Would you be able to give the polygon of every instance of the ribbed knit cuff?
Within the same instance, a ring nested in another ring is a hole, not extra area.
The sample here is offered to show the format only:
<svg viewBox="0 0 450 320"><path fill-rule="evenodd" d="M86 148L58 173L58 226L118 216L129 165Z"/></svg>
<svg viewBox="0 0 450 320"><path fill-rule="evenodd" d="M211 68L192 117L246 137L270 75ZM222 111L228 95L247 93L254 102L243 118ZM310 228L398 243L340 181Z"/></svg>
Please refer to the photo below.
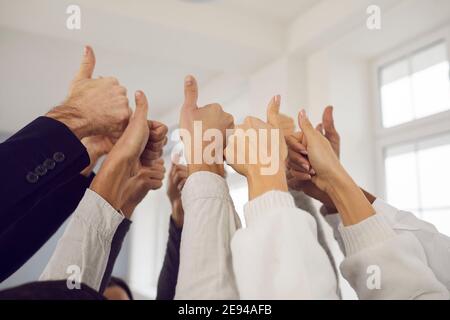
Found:
<svg viewBox="0 0 450 320"><path fill-rule="evenodd" d="M247 226L254 224L257 220L273 211L273 209L288 208L296 208L294 200L291 194L287 192L277 191L271 191L262 195L247 203L244 207L244 213L246 221Z"/></svg>
<svg viewBox="0 0 450 320"><path fill-rule="evenodd" d="M376 245L393 237L396 235L394 231L384 216L377 214L355 225L344 227L341 223L339 229L345 248L347 256L350 256L369 247Z"/></svg>
<svg viewBox="0 0 450 320"><path fill-rule="evenodd" d="M182 200L183 206L187 206L194 201L199 199L212 198L222 198L231 201L228 186L224 178L216 174L206 171L201 171L193 174L189 176L182 190Z"/></svg>

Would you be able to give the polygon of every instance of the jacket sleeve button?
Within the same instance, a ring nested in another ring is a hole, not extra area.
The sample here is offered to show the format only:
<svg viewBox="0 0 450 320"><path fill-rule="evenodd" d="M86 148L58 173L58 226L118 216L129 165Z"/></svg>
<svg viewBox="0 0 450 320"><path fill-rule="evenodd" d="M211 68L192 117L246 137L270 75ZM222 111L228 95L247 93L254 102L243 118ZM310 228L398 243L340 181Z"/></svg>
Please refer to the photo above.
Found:
<svg viewBox="0 0 450 320"><path fill-rule="evenodd" d="M56 164L56 162L52 159L46 159L43 164L43 165L47 170L51 170L55 168Z"/></svg>
<svg viewBox="0 0 450 320"><path fill-rule="evenodd" d="M39 176L43 176L47 173L47 169L42 165L38 165L33 172Z"/></svg>
<svg viewBox="0 0 450 320"><path fill-rule="evenodd" d="M56 152L53 156L54 161L57 161L55 162L60 163L64 161L65 159L65 157L64 153L60 152Z"/></svg>
<svg viewBox="0 0 450 320"><path fill-rule="evenodd" d="M27 173L26 178L28 182L33 184L37 182L39 180L39 176L36 173L32 172L28 172L28 175Z"/></svg>

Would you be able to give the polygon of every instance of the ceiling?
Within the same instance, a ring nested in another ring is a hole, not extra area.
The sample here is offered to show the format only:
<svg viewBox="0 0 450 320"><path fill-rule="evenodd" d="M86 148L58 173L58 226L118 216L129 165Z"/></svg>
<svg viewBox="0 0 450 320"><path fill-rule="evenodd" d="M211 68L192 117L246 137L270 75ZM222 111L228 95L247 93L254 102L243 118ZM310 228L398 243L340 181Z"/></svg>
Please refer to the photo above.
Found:
<svg viewBox="0 0 450 320"><path fill-rule="evenodd" d="M219 9L222 9L239 12L244 12L248 15L252 15L260 19L271 22L286 25L307 10L318 4L322 0L243 0L208 0L204 1L200 0L200 4L213 6ZM183 0L186 1L196 1L194 0Z"/></svg>
<svg viewBox="0 0 450 320"><path fill-rule="evenodd" d="M416 3L413 18L416 33L437 19L446 19L445 14L429 13L426 19L420 19L431 4L421 0L376 0L383 8L384 25L389 26L378 33L370 33L357 27L365 24L366 8L373 0L94 0L76 0L82 11L82 30L70 31L65 26L67 17L66 10L73 0L0 0L0 49L2 56L0 63L0 105L15 105L14 109L0 108L0 130L14 131L33 117L44 113L49 107L63 99L69 82L78 65L83 44L92 44L97 54L96 75L115 75L131 91L143 88L151 97L152 116L161 117L173 112L182 100L182 80L187 73L197 75L201 87L200 98L215 96L222 103L233 100L255 72L267 64L288 54L305 54L342 38L340 51L357 50L367 57L376 50L386 50L401 37L406 38L411 28L399 28L397 24L409 22L409 4ZM27 97L16 90L26 87ZM392 30L401 34L394 37ZM398 7L395 14L391 7Z"/></svg>

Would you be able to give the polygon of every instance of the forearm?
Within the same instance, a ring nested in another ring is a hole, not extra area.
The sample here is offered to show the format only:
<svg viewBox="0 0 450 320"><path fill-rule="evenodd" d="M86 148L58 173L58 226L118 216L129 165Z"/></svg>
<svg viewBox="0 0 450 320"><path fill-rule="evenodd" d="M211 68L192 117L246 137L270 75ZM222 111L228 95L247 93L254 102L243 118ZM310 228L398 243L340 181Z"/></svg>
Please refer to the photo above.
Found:
<svg viewBox="0 0 450 320"><path fill-rule="evenodd" d="M117 155L113 152L108 156L91 185L91 189L101 196L117 210L119 210L123 207L122 199L125 183L130 176L132 164L130 160L120 155L116 156ZM130 217L134 209L134 207L127 208L127 217Z"/></svg>
<svg viewBox="0 0 450 320"><path fill-rule="evenodd" d="M330 181L327 190L328 194L332 200L341 216L343 223L347 226L356 224L370 217L375 214L375 211L361 190L352 179L344 170L340 170Z"/></svg>
<svg viewBox="0 0 450 320"><path fill-rule="evenodd" d="M51 118L60 122L67 126L79 140L90 135L91 134L88 122L78 109L72 106L68 105L63 105L54 108L45 115L46 117Z"/></svg>
<svg viewBox="0 0 450 320"><path fill-rule="evenodd" d="M126 219L108 203L96 193L88 189L75 212L42 275L40 281L67 279L69 283L73 281L83 283L100 292L104 289L106 285L125 236L129 229L130 221Z"/></svg>
<svg viewBox="0 0 450 320"><path fill-rule="evenodd" d="M342 235L346 250L346 258L341 266L342 273L356 291L360 299L384 299L388 300L397 299L401 300L412 299L449 299L449 293L443 284L438 281L434 273L427 265L427 257L422 246L415 236L407 233L396 235L385 216L378 214L357 224L347 227L339 227Z"/></svg>
<svg viewBox="0 0 450 320"><path fill-rule="evenodd" d="M79 175L53 192L43 199L35 206L21 219L6 231L0 235L0 255L4 258L0 268L0 282L4 280L12 274L18 269L40 249L74 211L83 197L93 177L87 178L83 176Z"/></svg>
<svg viewBox="0 0 450 320"><path fill-rule="evenodd" d="M177 283L180 260L180 248L182 229L176 226L175 221L171 218L170 220L169 233L163 265L159 276L158 283L156 300L173 300L175 296L175 291Z"/></svg>
<svg viewBox="0 0 450 320"><path fill-rule="evenodd" d="M249 199L250 201L268 192L273 191L278 191L287 192L288 188L286 176L284 169L282 169L274 175L269 175L265 176L260 173L258 168L258 170L250 172L247 176L248 187L249 191Z"/></svg>
<svg viewBox="0 0 450 320"><path fill-rule="evenodd" d="M2 221L0 228L0 233L5 231L22 218L42 199L62 185L68 182L80 173L89 163L89 157L84 146L78 139L66 126L59 122L45 117L40 117L15 134L0 145L0 156L3 166L8 170L1 170L0 179L7 182L0 185L0 193L2 197L2 207L0 211L0 217Z"/></svg>
<svg viewBox="0 0 450 320"><path fill-rule="evenodd" d="M182 192L182 200L184 211L184 222L180 252L180 264L175 299L237 299L238 295L232 270L230 242L232 236L237 228L237 222L233 204L225 180L218 175L208 172L197 172L188 178Z"/></svg>
<svg viewBox="0 0 450 320"><path fill-rule="evenodd" d="M318 242L315 221L310 215L296 208L291 196L285 192L271 191L249 202L245 208L247 227L238 231L232 241L233 264L240 296L241 299L337 299L336 290L336 281L333 269L325 252Z"/></svg>

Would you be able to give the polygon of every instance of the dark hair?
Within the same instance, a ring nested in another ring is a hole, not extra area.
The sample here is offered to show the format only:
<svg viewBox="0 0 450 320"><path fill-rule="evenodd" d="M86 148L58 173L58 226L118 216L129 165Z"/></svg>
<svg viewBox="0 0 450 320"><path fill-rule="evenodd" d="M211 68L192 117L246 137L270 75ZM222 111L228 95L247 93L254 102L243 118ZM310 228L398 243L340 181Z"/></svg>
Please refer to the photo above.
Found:
<svg viewBox="0 0 450 320"><path fill-rule="evenodd" d="M117 286L123 289L127 294L130 300L134 300L133 297L132 293L129 287L125 281L119 278L111 276L110 280L107 287L112 287Z"/></svg>

